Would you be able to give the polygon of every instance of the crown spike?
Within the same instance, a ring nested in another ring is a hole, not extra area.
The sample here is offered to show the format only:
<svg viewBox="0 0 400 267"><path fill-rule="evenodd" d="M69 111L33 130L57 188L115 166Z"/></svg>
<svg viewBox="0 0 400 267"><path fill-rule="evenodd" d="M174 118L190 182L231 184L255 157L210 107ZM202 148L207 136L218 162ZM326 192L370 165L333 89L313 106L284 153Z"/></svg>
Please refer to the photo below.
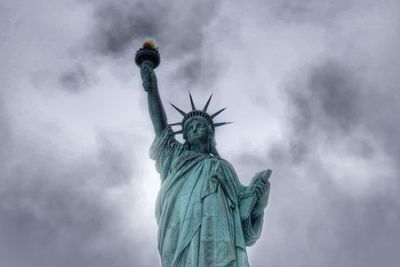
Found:
<svg viewBox="0 0 400 267"><path fill-rule="evenodd" d="M172 133L176 135L178 134L182 134L183 132L183 130L180 130L178 131Z"/></svg>
<svg viewBox="0 0 400 267"><path fill-rule="evenodd" d="M176 122L178 123L167 124L170 126L182 125L182 122Z"/></svg>
<svg viewBox="0 0 400 267"><path fill-rule="evenodd" d="M186 116L187 114L183 111L174 105L175 104L170 103L182 116Z"/></svg>
<svg viewBox="0 0 400 267"><path fill-rule="evenodd" d="M212 93L209 98L207 102L202 111L205 112L206 112L210 103L211 99L213 95L213 93Z"/></svg>
<svg viewBox="0 0 400 267"><path fill-rule="evenodd" d="M232 122L218 122L220 123L216 123L212 124L215 126L213 127L219 127L224 125L234 123Z"/></svg>
<svg viewBox="0 0 400 267"><path fill-rule="evenodd" d="M191 104L192 110L196 110L196 109L192 96L190 92L189 93Z"/></svg>
<svg viewBox="0 0 400 267"><path fill-rule="evenodd" d="M213 119L227 108L224 108L220 110L215 113L209 117L211 117L211 119Z"/></svg>

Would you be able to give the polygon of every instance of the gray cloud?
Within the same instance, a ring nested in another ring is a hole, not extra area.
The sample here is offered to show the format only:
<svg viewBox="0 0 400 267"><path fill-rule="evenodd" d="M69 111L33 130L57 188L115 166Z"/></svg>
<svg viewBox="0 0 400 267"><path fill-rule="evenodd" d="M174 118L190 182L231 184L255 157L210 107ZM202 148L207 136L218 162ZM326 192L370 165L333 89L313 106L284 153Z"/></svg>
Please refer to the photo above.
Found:
<svg viewBox="0 0 400 267"><path fill-rule="evenodd" d="M357 79L357 72L344 64L336 61L326 60L311 68L307 74L301 73L302 78L290 82L288 91L292 112L293 134L291 138L291 156L294 162L300 161L316 143L316 139L321 136L328 138L341 139L343 135L347 134L362 125L365 118L363 107L360 101L363 93L362 91L364 87L363 82ZM362 139L356 139L359 146L364 145L364 149L360 148L355 148L359 153L363 151L368 154L372 148Z"/></svg>
<svg viewBox="0 0 400 267"><path fill-rule="evenodd" d="M270 242L260 240L251 263L255 266L395 266L400 260L396 249L400 244L400 236L397 229L400 224L399 170L398 166L400 143L396 141L400 128L395 122L399 120L399 94L396 86L400 81L394 73L400 65L392 60L400 55L398 49L381 50L375 57L370 56L371 50L360 43L377 38L365 32L361 40L353 39L347 40L337 32L337 23L346 19L340 8L329 9L333 12L322 16L314 14L307 4L298 3L295 10L284 10L283 14L276 13L276 18L287 23L304 23L330 30L335 44L321 56L293 71L282 82L289 109L288 134L283 140L269 143L264 152L242 151L234 160L234 165L259 170L269 167L273 169L270 205L267 209L263 237ZM398 40L383 32L388 47L399 45ZM357 17L358 11L352 8L363 5L353 2L350 9L345 8L344 13ZM347 173L343 168L347 163L351 171ZM323 14L324 9L316 8L317 13ZM373 8L378 13L379 6ZM351 42L352 46L346 46L347 42Z"/></svg>
<svg viewBox="0 0 400 267"><path fill-rule="evenodd" d="M65 71L59 75L59 82L62 87L63 88L68 91L73 92L79 92L88 88L90 85L89 83L92 79L89 78L88 71L83 65L75 65L70 69Z"/></svg>
<svg viewBox="0 0 400 267"><path fill-rule="evenodd" d="M340 140L345 135L349 135L357 131L361 131L365 134L354 137L348 152L357 153L366 157L370 156L373 151L374 144L382 145L386 151L398 161L400 157L400 145L394 141L396 136L400 131L400 127L393 122L398 111L397 99L398 93L396 89L390 89L390 94L384 84L380 84L371 76L362 78L363 74L355 67L351 67L345 63L336 62L329 60L310 68L308 75L301 74L307 78L295 80L288 91L291 102L293 130L292 142L294 155L300 151L306 151L315 144L315 140L322 137ZM371 137L370 141L366 141L366 136Z"/></svg>
<svg viewBox="0 0 400 267"><path fill-rule="evenodd" d="M269 1L268 5L268 9L273 17L278 20L286 23L301 24L320 24L329 25L343 12L347 11L355 4L354 1L334 1L336 2L322 0L324 1L313 0L305 2L301 2L292 0L286 0L282 1Z"/></svg>
<svg viewBox="0 0 400 267"><path fill-rule="evenodd" d="M292 106L294 110L293 115L293 121L295 129L301 132L306 132L316 125L316 130L334 133L338 131L342 133L351 130L351 128L357 126L361 111L359 106L360 94L363 87L356 78L353 70L338 62L328 60L312 67L303 80L293 82L293 88L289 89Z"/></svg>
<svg viewBox="0 0 400 267"><path fill-rule="evenodd" d="M179 1L165 3L158 1L147 1L143 2L133 1L103 1L99 3L94 2L94 23L93 30L87 38L87 46L98 55L114 60L128 60L132 63L134 54L144 39L153 38L160 47L162 61L169 62L174 68L170 75L174 76L178 83L182 83L182 88L186 91L189 85L192 89L198 83L200 77L213 82L217 65L212 56L205 53L204 40L205 29L214 19L217 14L219 5L218 1L187 2L183 6Z"/></svg>
<svg viewBox="0 0 400 267"><path fill-rule="evenodd" d="M94 17L95 21L93 36L90 36L92 48L99 54L112 57L125 55L126 52L130 50L135 43L139 44L141 40L150 36L158 39L162 39L162 27L166 22L166 16L161 14L166 14L167 5L155 1L141 2L122 1L120 2L106 2L102 1L95 9Z"/></svg>
<svg viewBox="0 0 400 267"><path fill-rule="evenodd" d="M7 267L44 266L132 266L133 261L140 266L149 266L148 253L143 253L148 243L139 236L133 239L125 233L126 226L124 221L126 212L108 200L107 196L111 191L128 187L134 174L133 144L123 135L103 132L99 134L97 151L87 152L85 156L71 157L65 156L53 145L43 145L46 141L39 137L30 136L28 144L25 139L11 134L14 126L4 112L0 113L2 145L0 167L1 171L0 190L0 264ZM158 259L154 256L155 264Z"/></svg>
<svg viewBox="0 0 400 267"><path fill-rule="evenodd" d="M382 151L388 159L383 168L393 169L393 163L398 162L399 143L395 141L394 134L399 133L399 126L393 122L393 116L397 117L395 100L391 101L384 96L388 91L383 84L378 84L375 76L365 76L357 66L345 61L329 59L317 62L302 70L290 80L285 82L291 112L290 131L287 141L274 143L262 154L255 154L250 151L240 153L235 161L239 166L244 165L256 171L268 167L273 168L271 199L270 203L272 211L267 208L267 226L278 223L282 228L279 233L273 233L278 229L264 229L266 239L269 232L284 248L275 254L273 246L258 248L257 253L264 253L269 265L301 266L305 263L312 266L395 266L400 259L395 249L400 246L400 233L396 230L400 223L400 198L398 194L400 172L396 166L393 172L387 173L384 169L378 174L365 172L356 173L356 169L363 167L354 165L355 172L348 175L343 182L338 183L341 168L328 168L336 165L327 163L326 156L333 154L337 162L346 158L352 158L374 164ZM376 185L367 188L364 194L352 194L353 182L357 178ZM255 258L254 266L263 266L264 262L261 258ZM393 90L390 96L397 100L397 90ZM290 259L280 257L280 255L291 255ZM269 219L274 223L268 224Z"/></svg>
<svg viewBox="0 0 400 267"><path fill-rule="evenodd" d="M250 248L253 254L250 260L253 266L395 266L399 259L396 249L400 244L400 235L396 229L400 223L400 217L398 213L400 206L400 199L397 193L400 187L398 182L393 183L393 178L382 173L381 177L376 177L376 184L384 185L384 190L377 186L369 188L373 190L360 195L350 193L352 188L351 181L340 183L335 182L341 170L328 167L317 158L308 157L302 160L301 164L294 165L291 153L282 147L278 147L280 156L276 158L276 153L256 154L249 152L240 154L233 162L236 167L245 165L255 172L269 167L273 169L271 194L265 217L265 224L262 237L254 248ZM355 175L347 179L354 179L359 178ZM366 175L365 179L371 178ZM347 186L347 190L342 189Z"/></svg>
<svg viewBox="0 0 400 267"><path fill-rule="evenodd" d="M131 195L143 184L151 183L143 175L143 169L133 151L142 146L142 139L123 134L126 124L117 125L105 120L115 132L97 131L97 141L90 149L69 139L67 128L79 133L98 127L91 115L81 121L76 116L82 112L123 114L129 105L114 94L116 106L121 105L121 109L100 107L96 97L103 99L113 94L105 90L99 95L82 94L82 98L53 91L55 84L69 92L81 92L92 86L98 72L117 76L103 78L106 85L118 84L115 88L132 85L133 54L144 38L154 38L160 46L163 64L168 66L159 72L160 86L167 87L172 98L188 108L188 97L179 91L216 84L228 85L223 101L239 97L240 111L246 111L246 97L234 85L251 87L259 107L277 105L282 121L276 124L284 129L276 130L277 141L267 141L264 149L246 150L247 144L262 143L265 139L246 136L246 142L238 143L233 165L243 172L253 173L270 167L273 171L270 203L266 213L263 235L256 245L249 249L251 266L395 266L400 260L396 249L400 246L399 189L400 136L398 78L399 62L398 16L389 11L399 9L396 1L373 2L351 1L300 1L284 0L237 6L228 2L210 1L179 3L117 1L91 1L84 4L85 13L74 13L79 7L67 4L54 7L46 2L34 5L38 13L28 6L15 13L18 8L0 10L6 30L0 33L0 45L14 51L0 54L3 86L0 101L0 265L9 267L86 266L157 266L159 262L155 242L156 231L143 216L143 199ZM223 70L217 53L225 51L239 62L246 62L235 51L253 51L256 45L261 59L233 75L216 75L222 70L229 74L229 67ZM266 64L272 64L270 90L278 95L282 92L288 107L266 93L254 79ZM90 27L79 24L81 38L71 38L75 31L69 21L72 13L78 17L92 15L88 20ZM144 131L142 113L132 115L136 131ZM49 138L50 128L36 123L43 120L61 127ZM194 93L195 101L199 106L209 95ZM314 48L318 56L306 58L309 52L304 46ZM131 105L146 105L145 95L139 100L133 100ZM71 51L70 58L57 61L65 51ZM63 25L50 25L59 14ZM261 127L262 121L251 121L255 131ZM31 84L52 91L26 89ZM129 78L112 80L126 73L129 68ZM232 145L241 133L239 128L232 140ZM54 137L70 149L56 145ZM154 234L152 241L145 233L146 229ZM284 52L295 59L286 61ZM135 228L135 223L142 221L146 223ZM82 109L75 113L69 112L76 107ZM216 34L224 44L216 43ZM92 124L81 130L82 123ZM123 99L127 92L118 91ZM64 108L58 104L77 106ZM86 142L84 132L80 142ZM63 21L61 13L69 19ZM242 182L251 177L241 177ZM293 46L287 43L299 41Z"/></svg>
<svg viewBox="0 0 400 267"><path fill-rule="evenodd" d="M0 146L4 148L8 146L10 140L11 134L10 124L8 116L7 111L4 105L4 97L3 99L1 92L0 95ZM6 149L2 149L1 151L0 149L0 153L5 153Z"/></svg>
<svg viewBox="0 0 400 267"><path fill-rule="evenodd" d="M358 106L359 94L358 90L362 88L358 87L354 77L352 77L352 70L333 61L327 61L316 68L311 72L307 87L311 93L310 98L309 105L317 105L317 107L309 107L317 109L322 112L315 111L313 115L320 114L322 118L318 123L325 123L329 130L334 130L335 128L339 128L345 131L350 130L352 126L357 125L360 111Z"/></svg>
<svg viewBox="0 0 400 267"><path fill-rule="evenodd" d="M218 14L219 6L219 1L186 2L184 6L178 1L165 3L158 1L88 1L87 5L93 10L92 15L93 25L81 42L70 48L72 66L60 72L58 76L58 80L62 88L70 92L81 92L90 86L96 79L95 69L100 64L114 64L113 73L124 80L128 76L132 76L131 70L127 73L126 64L134 65L134 54L145 39L154 39L160 48L162 63L167 62L172 67L168 75L175 81L176 88L181 90L194 89L200 84L210 88L216 79L216 74L219 67L218 62L214 57L214 52L207 47L205 34L207 27L214 21Z"/></svg>

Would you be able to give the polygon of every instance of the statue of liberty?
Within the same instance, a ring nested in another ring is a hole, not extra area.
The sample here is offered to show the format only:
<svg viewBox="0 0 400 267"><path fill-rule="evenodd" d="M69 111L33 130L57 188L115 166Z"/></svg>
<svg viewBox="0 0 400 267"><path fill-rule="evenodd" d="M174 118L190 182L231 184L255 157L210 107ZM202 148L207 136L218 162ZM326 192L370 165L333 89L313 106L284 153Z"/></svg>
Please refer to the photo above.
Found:
<svg viewBox="0 0 400 267"><path fill-rule="evenodd" d="M220 156L216 148L215 131L217 127L227 124L227 122L214 122L215 117L225 109L220 110L212 114L208 113L212 94L202 109L197 108L190 93L191 110L186 112L172 105L183 117L181 122L169 124L159 94L156 76L154 70L160 63L159 52L153 41L144 41L142 48L137 51L135 60L140 69L144 89L147 93L149 112L154 128L156 136L150 150L150 158L154 160L161 179L161 185L156 204L156 218L158 225L158 247L163 267L192 267L225 266L240 267L249 266L246 250L246 246L252 246L260 236L263 224L264 209L267 205L270 186L268 180L271 174L270 170L262 171L256 174L249 186L242 186L231 164ZM184 143L177 141L174 135L183 134ZM170 126L182 126L181 130L174 132Z"/></svg>

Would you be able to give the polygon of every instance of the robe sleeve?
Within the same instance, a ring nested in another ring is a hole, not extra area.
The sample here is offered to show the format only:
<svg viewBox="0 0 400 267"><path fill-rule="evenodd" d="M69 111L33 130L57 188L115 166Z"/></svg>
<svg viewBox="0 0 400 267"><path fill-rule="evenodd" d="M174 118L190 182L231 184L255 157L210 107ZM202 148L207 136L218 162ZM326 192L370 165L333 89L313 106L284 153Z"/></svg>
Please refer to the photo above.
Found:
<svg viewBox="0 0 400 267"><path fill-rule="evenodd" d="M163 131L160 136L156 136L151 146L149 155L151 159L155 160L156 169L160 174L161 179L163 182L171 171L171 166L174 159L182 153L184 149L182 144L176 140L173 132L170 126L168 126Z"/></svg>
<svg viewBox="0 0 400 267"><path fill-rule="evenodd" d="M270 187L268 182L268 187L262 200L252 202L250 199L250 206L249 203L249 199L245 198L250 195L250 188L241 184L233 167L229 162L225 161L229 175L233 178L232 182L233 182L236 189L237 199L239 207L239 210L241 210L241 205L249 205L250 211L246 216L240 216L244 240L246 246L250 246L254 245L259 238L261 234L263 225L264 209L267 205L269 194L269 189Z"/></svg>
<svg viewBox="0 0 400 267"><path fill-rule="evenodd" d="M246 246L250 246L254 245L259 238L261 234L263 225L264 210L267 205L269 196L270 184L268 183L267 189L262 198L255 202L254 207L253 205L252 210L247 217L241 219L244 237L245 238ZM239 204L240 206L240 201Z"/></svg>

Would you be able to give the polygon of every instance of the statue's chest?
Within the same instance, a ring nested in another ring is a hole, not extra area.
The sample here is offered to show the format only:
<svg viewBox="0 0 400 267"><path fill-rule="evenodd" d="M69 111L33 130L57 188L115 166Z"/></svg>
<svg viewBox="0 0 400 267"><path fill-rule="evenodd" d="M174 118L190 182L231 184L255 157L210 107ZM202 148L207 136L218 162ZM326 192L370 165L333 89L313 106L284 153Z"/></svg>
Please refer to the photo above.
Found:
<svg viewBox="0 0 400 267"><path fill-rule="evenodd" d="M209 155L200 154L189 150L185 150L182 154L176 157L172 160L171 167L171 171L174 172L191 169L206 165L206 166L211 167L215 165L218 161L217 159Z"/></svg>
<svg viewBox="0 0 400 267"><path fill-rule="evenodd" d="M181 189L179 191L187 193L188 191L198 193L204 194L204 186L207 184L217 185L215 184L222 181L222 179L216 179L223 177L223 172L221 168L220 160L216 158L206 155L201 155L197 153L188 153L176 158L172 164L174 172L171 176L176 180L177 184L180 184Z"/></svg>

